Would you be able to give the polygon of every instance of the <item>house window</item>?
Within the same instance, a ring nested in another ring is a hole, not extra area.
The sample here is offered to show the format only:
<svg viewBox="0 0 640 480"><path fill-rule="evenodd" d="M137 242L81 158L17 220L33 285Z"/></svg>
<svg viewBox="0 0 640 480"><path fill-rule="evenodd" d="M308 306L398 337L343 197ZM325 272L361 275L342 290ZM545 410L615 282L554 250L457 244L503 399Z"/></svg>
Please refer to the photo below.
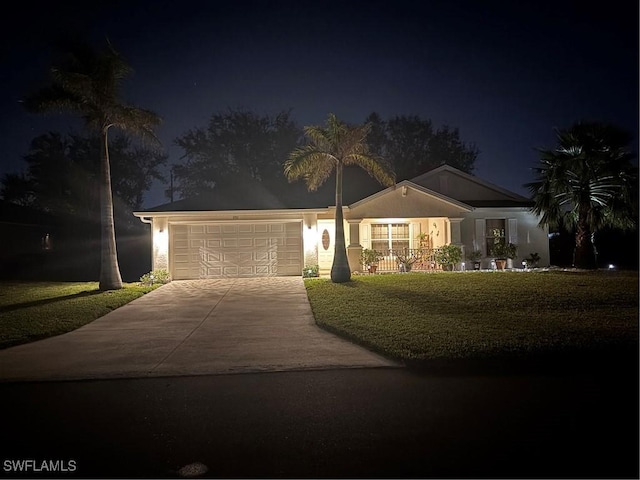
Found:
<svg viewBox="0 0 640 480"><path fill-rule="evenodd" d="M486 251L489 255L493 246L497 241L502 242L506 244L506 223L505 219L487 219L485 233L486 231Z"/></svg>
<svg viewBox="0 0 640 480"><path fill-rule="evenodd" d="M409 249L410 245L409 224L371 224L371 248L374 250L385 253L390 250L399 251Z"/></svg>

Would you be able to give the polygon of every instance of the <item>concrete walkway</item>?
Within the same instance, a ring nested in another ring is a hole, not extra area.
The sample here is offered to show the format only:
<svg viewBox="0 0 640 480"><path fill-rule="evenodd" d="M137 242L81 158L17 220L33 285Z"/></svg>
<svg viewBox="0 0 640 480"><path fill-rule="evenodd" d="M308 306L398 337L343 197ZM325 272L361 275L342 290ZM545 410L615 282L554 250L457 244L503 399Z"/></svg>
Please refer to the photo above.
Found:
<svg viewBox="0 0 640 480"><path fill-rule="evenodd" d="M168 376L316 369L370 367L396 367L400 365L316 327L301 277L274 277L265 278L174 281L70 333L0 351L0 382Z"/></svg>

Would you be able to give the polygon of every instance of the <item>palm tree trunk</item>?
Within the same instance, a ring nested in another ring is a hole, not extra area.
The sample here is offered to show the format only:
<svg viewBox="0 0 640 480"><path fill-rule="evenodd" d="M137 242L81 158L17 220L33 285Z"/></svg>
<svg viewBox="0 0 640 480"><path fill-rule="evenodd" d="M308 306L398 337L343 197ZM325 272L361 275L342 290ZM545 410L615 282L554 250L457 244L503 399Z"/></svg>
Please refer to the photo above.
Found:
<svg viewBox="0 0 640 480"><path fill-rule="evenodd" d="M100 189L101 233L101 265L99 286L100 290L112 290L122 288L122 281L118 263L116 247L113 207L108 146L108 137L107 132L109 127L108 126L103 129L102 134L103 147L101 156Z"/></svg>
<svg viewBox="0 0 640 480"><path fill-rule="evenodd" d="M595 269L597 268L592 240L591 232L586 221L581 218L578 223L576 231L575 258L575 267L585 269Z"/></svg>
<svg viewBox="0 0 640 480"><path fill-rule="evenodd" d="M351 274L346 251L342 202L342 184L343 164L339 161L336 166L336 201L335 236L335 248L333 262L331 270L331 280L335 283L343 283L350 280Z"/></svg>

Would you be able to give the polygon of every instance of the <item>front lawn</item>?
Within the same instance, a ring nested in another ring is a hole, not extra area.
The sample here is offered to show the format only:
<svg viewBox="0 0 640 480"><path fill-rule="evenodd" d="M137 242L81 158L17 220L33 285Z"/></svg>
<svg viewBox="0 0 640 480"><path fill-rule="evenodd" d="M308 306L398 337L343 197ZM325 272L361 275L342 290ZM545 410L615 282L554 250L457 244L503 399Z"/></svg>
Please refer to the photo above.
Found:
<svg viewBox="0 0 640 480"><path fill-rule="evenodd" d="M141 296L157 287L144 287L137 284L126 284L124 289L104 292L98 290L98 282L0 282L0 349L68 332L80 327Z"/></svg>
<svg viewBox="0 0 640 480"><path fill-rule="evenodd" d="M634 351L638 343L638 272L574 272L550 271L546 272L450 272L355 276L348 283L336 284L327 279L306 279L305 284L316 321L321 326L393 358L411 362L530 357L534 355L619 350Z"/></svg>

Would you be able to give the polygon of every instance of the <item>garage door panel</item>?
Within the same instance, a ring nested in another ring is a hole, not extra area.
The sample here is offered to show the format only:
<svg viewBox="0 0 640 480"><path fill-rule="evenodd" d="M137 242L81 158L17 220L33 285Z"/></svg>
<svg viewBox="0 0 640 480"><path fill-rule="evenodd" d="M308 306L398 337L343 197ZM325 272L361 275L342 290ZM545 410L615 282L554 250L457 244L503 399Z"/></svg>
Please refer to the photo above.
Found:
<svg viewBox="0 0 640 480"><path fill-rule="evenodd" d="M254 246L258 248L265 248L269 246L269 242L267 239L261 238L255 238L254 241Z"/></svg>
<svg viewBox="0 0 640 480"><path fill-rule="evenodd" d="M263 251L256 251L258 252L254 252L254 258L257 263L266 262L270 261L269 260L269 252Z"/></svg>
<svg viewBox="0 0 640 480"><path fill-rule="evenodd" d="M284 222L282 223L253 223L181 225L171 225L172 240L171 244L172 274L174 279L290 275L300 275L302 270L302 226L300 222Z"/></svg>
<svg viewBox="0 0 640 480"><path fill-rule="evenodd" d="M224 266L222 269L222 276L231 277L237 277L239 272L238 271L238 267L236 266Z"/></svg>

